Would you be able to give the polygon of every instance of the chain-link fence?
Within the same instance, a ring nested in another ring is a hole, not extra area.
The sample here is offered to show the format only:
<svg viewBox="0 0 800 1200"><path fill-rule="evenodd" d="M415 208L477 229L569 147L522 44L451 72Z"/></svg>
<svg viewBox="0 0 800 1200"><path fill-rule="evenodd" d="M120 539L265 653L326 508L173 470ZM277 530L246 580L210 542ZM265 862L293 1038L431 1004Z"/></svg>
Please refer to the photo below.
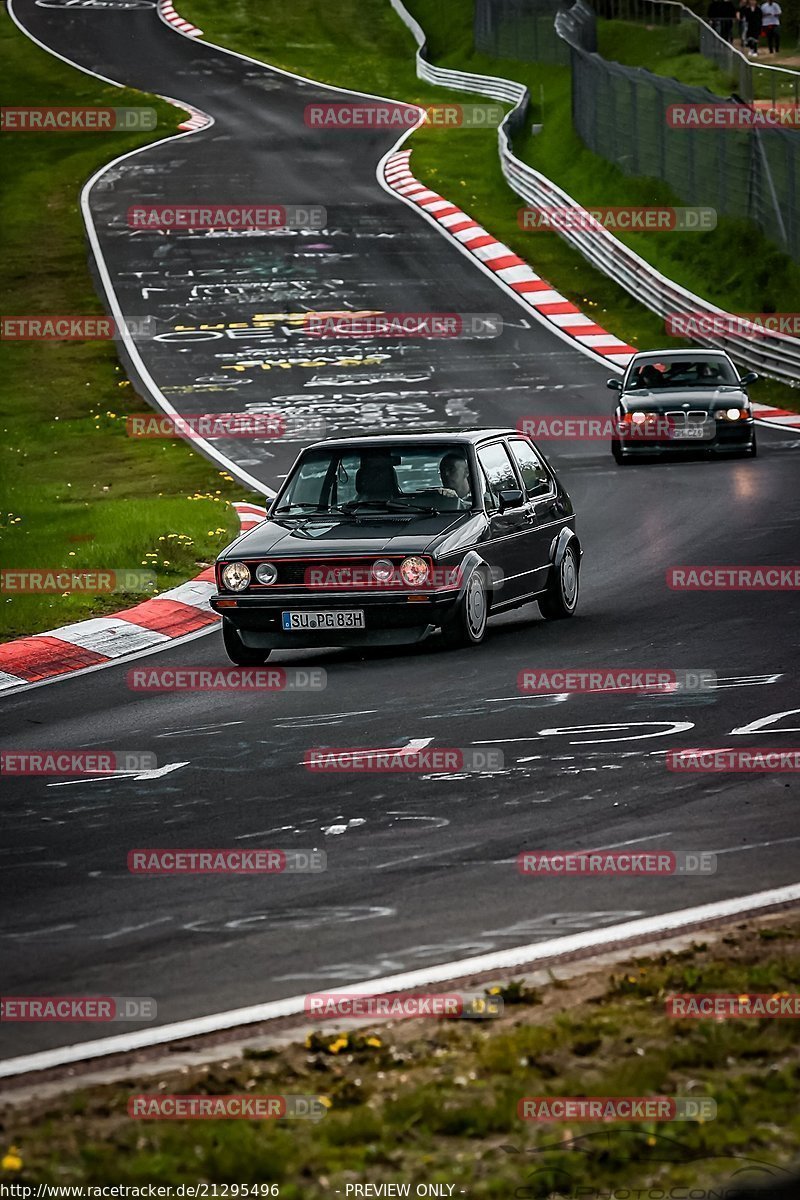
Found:
<svg viewBox="0 0 800 1200"><path fill-rule="evenodd" d="M720 214L752 221L767 238L800 261L800 132L786 129L689 128L673 127L667 117L671 106L719 104L720 98L703 88L693 87L643 70L607 61L587 48L596 44L594 12L584 0L579 0L571 9L557 14L556 29L571 47L573 123L587 147L628 174L663 179L683 201L695 205L712 205Z"/></svg>
<svg viewBox="0 0 800 1200"><path fill-rule="evenodd" d="M476 49L493 57L512 58L523 61L562 64L569 64L569 49L555 31L555 17L564 0L474 0L474 42Z"/></svg>

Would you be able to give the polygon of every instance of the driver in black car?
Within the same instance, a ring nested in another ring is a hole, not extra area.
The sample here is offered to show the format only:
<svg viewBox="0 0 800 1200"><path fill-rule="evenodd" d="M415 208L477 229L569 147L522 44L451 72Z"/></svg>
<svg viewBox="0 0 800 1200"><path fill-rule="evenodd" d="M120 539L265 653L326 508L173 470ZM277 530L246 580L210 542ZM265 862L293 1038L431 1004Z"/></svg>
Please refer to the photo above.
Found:
<svg viewBox="0 0 800 1200"><path fill-rule="evenodd" d="M443 488L446 494L452 492L462 501L468 502L471 497L468 463L464 457L450 451L442 459L439 467Z"/></svg>

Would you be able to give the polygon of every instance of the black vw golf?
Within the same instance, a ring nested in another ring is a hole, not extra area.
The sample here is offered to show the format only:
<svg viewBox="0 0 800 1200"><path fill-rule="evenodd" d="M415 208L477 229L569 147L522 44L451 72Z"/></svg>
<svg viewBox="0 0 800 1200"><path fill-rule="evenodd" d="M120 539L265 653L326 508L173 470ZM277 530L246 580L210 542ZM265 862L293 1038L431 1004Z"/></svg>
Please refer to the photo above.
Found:
<svg viewBox="0 0 800 1200"><path fill-rule="evenodd" d="M225 649L232 662L249 666L264 663L273 649L414 643L440 629L449 646L476 645L484 639L488 615L535 601L547 619L570 617L577 606L581 552L571 500L548 463L529 439L505 428L402 436L361 436L315 443L300 454L263 521L223 550L216 563L217 592L210 604L221 615Z"/></svg>

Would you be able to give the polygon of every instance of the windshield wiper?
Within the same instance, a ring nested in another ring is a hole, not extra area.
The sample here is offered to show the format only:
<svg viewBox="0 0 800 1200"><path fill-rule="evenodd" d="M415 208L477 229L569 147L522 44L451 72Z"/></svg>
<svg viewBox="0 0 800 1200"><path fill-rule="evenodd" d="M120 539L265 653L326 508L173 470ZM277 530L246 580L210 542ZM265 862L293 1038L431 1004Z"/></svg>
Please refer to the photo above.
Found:
<svg viewBox="0 0 800 1200"><path fill-rule="evenodd" d="M275 510L275 514L287 513L294 509L300 509L313 515L316 513L320 515L326 515L332 513L336 513L340 514L344 513L344 509L336 506L324 506L314 503L299 503L299 502L281 506Z"/></svg>
<svg viewBox="0 0 800 1200"><path fill-rule="evenodd" d="M431 506L420 505L395 498L391 498L387 503L387 507L390 507L394 511L414 511L430 515L438 515L441 510Z"/></svg>

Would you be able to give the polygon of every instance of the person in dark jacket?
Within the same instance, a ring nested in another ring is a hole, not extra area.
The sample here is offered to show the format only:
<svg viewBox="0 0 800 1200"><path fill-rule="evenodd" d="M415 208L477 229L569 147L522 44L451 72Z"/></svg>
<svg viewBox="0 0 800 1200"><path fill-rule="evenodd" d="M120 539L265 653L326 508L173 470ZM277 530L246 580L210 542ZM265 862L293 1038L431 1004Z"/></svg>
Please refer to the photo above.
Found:
<svg viewBox="0 0 800 1200"><path fill-rule="evenodd" d="M761 34L762 24L762 12L756 0L749 0L743 11L744 23L744 39L749 57L757 57L758 49L758 42Z"/></svg>

